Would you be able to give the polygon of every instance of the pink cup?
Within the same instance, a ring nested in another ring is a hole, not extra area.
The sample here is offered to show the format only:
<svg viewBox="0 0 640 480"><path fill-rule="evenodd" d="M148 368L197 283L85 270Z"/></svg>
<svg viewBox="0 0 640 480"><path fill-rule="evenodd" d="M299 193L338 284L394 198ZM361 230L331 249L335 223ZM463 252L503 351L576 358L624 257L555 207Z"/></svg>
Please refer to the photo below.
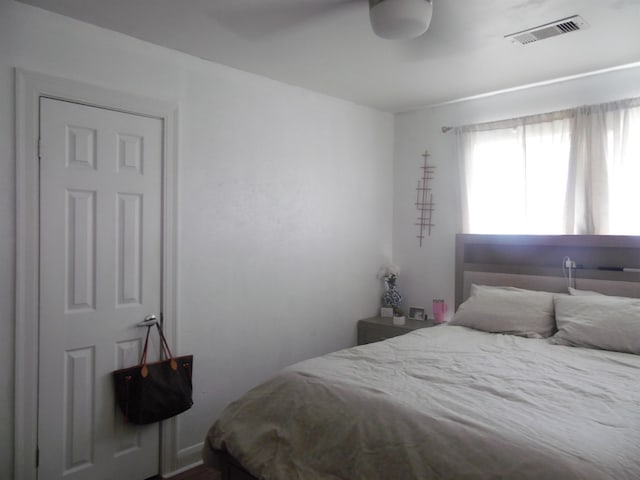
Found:
<svg viewBox="0 0 640 480"><path fill-rule="evenodd" d="M448 310L447 304L441 299L434 299L433 302L433 310L434 318L436 323L443 323L445 314Z"/></svg>

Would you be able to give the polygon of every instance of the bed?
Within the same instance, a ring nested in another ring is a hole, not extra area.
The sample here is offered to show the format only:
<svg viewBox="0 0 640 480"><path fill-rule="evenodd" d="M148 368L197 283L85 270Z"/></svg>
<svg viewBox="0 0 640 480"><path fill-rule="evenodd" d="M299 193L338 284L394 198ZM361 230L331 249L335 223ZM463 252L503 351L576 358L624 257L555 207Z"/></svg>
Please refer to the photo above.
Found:
<svg viewBox="0 0 640 480"><path fill-rule="evenodd" d="M450 325L423 329L385 341L344 350L292 365L229 405L208 433L203 453L205 462L222 470L224 479L484 479L489 478L636 479L640 477L640 310L640 239L634 237L457 235L456 244L456 315ZM577 266L570 277L562 266L567 256Z"/></svg>

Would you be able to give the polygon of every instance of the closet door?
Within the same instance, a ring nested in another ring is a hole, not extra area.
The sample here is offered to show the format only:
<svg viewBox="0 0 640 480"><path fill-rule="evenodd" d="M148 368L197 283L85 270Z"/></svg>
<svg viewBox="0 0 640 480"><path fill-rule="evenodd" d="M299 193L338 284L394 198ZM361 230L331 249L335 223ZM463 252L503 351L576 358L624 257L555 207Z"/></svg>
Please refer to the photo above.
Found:
<svg viewBox="0 0 640 480"><path fill-rule="evenodd" d="M161 314L161 230L163 139L162 120L48 98L41 98L40 135L40 277L38 439L39 458L38 477L42 479L112 479L142 480L159 473L159 425L155 424L140 427L126 424L114 401L111 371L139 363L145 329L135 327L148 314Z"/></svg>

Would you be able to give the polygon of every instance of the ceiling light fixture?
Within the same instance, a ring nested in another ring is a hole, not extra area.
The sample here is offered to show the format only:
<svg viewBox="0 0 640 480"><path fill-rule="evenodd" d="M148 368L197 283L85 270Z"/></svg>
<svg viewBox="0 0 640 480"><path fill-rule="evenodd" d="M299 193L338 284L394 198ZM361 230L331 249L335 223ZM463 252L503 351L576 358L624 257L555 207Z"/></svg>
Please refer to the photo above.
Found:
<svg viewBox="0 0 640 480"><path fill-rule="evenodd" d="M395 40L416 38L426 32L431 22L433 6L432 5L432 0L369 0L370 14L370 20L374 33L382 38Z"/></svg>

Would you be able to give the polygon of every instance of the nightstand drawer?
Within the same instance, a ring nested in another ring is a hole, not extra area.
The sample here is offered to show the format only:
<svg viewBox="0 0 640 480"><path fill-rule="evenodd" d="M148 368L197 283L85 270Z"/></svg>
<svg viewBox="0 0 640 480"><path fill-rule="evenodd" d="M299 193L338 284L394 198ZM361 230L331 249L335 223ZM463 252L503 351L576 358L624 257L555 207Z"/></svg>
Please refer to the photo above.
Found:
<svg viewBox="0 0 640 480"><path fill-rule="evenodd" d="M399 328L392 326L369 324L364 325L360 324L358 331L358 344L366 344L380 341L407 333L409 330Z"/></svg>
<svg viewBox="0 0 640 480"><path fill-rule="evenodd" d="M420 321L407 319L403 325L393 325L393 319L387 318L373 317L358 321L357 332L357 339L358 345L366 344L381 341L390 338L405 334L414 330L433 326L436 324L431 320Z"/></svg>

